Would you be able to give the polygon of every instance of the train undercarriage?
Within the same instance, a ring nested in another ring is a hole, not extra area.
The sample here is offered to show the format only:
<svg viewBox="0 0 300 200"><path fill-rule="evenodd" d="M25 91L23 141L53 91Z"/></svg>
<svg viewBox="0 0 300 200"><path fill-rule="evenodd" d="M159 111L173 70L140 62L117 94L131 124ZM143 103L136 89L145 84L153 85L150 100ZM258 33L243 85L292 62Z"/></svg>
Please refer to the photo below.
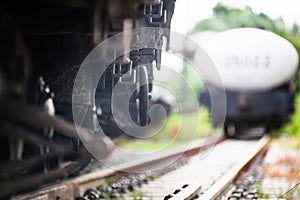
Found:
<svg viewBox="0 0 300 200"><path fill-rule="evenodd" d="M155 48L137 48L127 47L127 53L114 59L109 66L99 66L106 68L94 91L84 91L92 101L83 102L77 106L84 108L86 121L82 122L80 129L74 125L72 111L72 95L74 82L77 73L85 57L101 42L119 33L136 28L152 27L158 30L162 28L170 28L171 20L176 0L120 0L104 1L100 0L52 1L5 1L1 3L1 14L0 18L1 34L0 88L1 108L1 161L0 188L6 188L6 191L1 190L0 197L12 195L54 180L58 180L71 175L90 161L91 156L81 142L77 133L97 135L100 127L108 137L114 138L124 133L117 125L112 112L111 98L115 85L126 76L126 80L131 81L135 88L130 97L129 108L131 119L139 126L146 126L149 122L148 112L152 88L154 68L160 69L161 49L162 44L167 46L169 35L154 35L148 40ZM109 152L110 147L106 137L100 136L98 149L105 154ZM126 91L115 94L118 99L126 95ZM30 186L26 183L30 181Z"/></svg>
<svg viewBox="0 0 300 200"><path fill-rule="evenodd" d="M227 90L226 93L226 113L224 125L224 135L229 138L252 139L261 137L266 133L270 133L271 130L278 129L285 123L289 121L291 113L294 113L294 83L283 84L283 85L272 90L266 91L251 91L247 92ZM199 102L209 108L211 107L209 91L205 90L200 95ZM212 118L214 125L219 125L218 116Z"/></svg>

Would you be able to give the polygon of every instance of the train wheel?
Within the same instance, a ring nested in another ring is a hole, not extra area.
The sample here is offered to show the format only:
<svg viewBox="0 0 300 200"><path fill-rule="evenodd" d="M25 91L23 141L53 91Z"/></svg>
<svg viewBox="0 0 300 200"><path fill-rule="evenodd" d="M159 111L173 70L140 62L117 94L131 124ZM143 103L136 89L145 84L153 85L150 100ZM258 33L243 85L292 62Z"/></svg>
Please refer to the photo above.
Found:
<svg viewBox="0 0 300 200"><path fill-rule="evenodd" d="M235 138L236 134L237 134L236 125L235 125L231 123L229 124L224 124L224 134L226 138Z"/></svg>
<svg viewBox="0 0 300 200"><path fill-rule="evenodd" d="M146 67L140 67L135 69L136 81L135 90L129 100L129 111L131 119L138 125L142 126L146 126L149 122L149 82L148 75ZM125 133L116 123L110 109L104 109L111 106L110 101L111 96L109 94L105 96L105 94L98 94L97 99L98 97L97 103L100 108L106 112L98 116L98 119L103 131L108 137L112 138L116 138ZM121 94L116 98L122 98L122 95L126 95L126 90ZM126 124L121 125L123 126L130 126L130 123ZM108 101L103 101L104 98L108 98ZM102 102L98 100L102 98ZM98 92L101 93L101 91Z"/></svg>
<svg viewBox="0 0 300 200"><path fill-rule="evenodd" d="M138 79L137 86L137 97L136 101L137 107L137 112L138 116L137 117L137 121L140 126L146 126L149 122L149 86L147 69L144 65L143 67L140 67L137 72Z"/></svg>

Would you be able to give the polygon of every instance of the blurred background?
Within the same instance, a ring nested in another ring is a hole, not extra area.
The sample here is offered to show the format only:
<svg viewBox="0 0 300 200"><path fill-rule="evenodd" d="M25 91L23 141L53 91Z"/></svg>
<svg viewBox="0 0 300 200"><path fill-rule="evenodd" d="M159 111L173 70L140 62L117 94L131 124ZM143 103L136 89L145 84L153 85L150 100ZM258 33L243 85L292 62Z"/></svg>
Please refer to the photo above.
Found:
<svg viewBox="0 0 300 200"><path fill-rule="evenodd" d="M164 52L162 55L162 67L160 71L155 71L155 84L152 96L153 98L153 103L159 103L164 106L167 111L168 116L161 131L141 143L139 140L128 140L127 136L123 136L116 141L125 148L157 150L157 149L174 147L204 136L220 133L222 132L222 127L213 127L209 111L208 109L198 104L197 98L206 84L203 80L191 65L176 55ZM187 36L192 39L198 34L197 41L202 40L204 41L214 33L234 28L247 27L259 28L273 32L292 42L299 55L300 51L300 15L298 9L298 1L294 0L281 1L277 0L271 2L266 0L247 0L243 1L227 0L220 1L214 0L210 1L188 0L177 1L171 26L171 30ZM300 97L299 93L300 85L299 71L296 78L296 90L295 111L291 118L291 120L280 129L271 132L275 136L295 136L298 140L300 137Z"/></svg>

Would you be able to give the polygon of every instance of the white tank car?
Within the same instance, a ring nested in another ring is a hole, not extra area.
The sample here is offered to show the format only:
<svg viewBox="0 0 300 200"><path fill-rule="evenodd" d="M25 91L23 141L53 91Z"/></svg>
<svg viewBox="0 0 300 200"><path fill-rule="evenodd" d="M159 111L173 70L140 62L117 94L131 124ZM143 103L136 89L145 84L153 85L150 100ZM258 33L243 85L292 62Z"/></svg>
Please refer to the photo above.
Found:
<svg viewBox="0 0 300 200"><path fill-rule="evenodd" d="M297 70L298 64L298 55L293 45L285 39L271 32L254 28L238 28L214 34L199 42L211 58L215 65L221 77L225 89L240 91L263 91L271 89L281 85L287 82L293 78ZM207 82L217 87L223 87L220 82L215 80L214 77L209 74L210 69L206 69L204 75ZM198 63L201 63L196 52L195 58Z"/></svg>
<svg viewBox="0 0 300 200"><path fill-rule="evenodd" d="M215 70L210 67L203 65L202 70L203 76L216 94L226 92L226 113L224 122L219 120L219 114L217 111L212 117L212 121L214 125L223 125L225 136L241 138L245 139L259 137L273 129L279 128L289 120L289 116L294 110L294 87L293 80L296 74L298 65L298 55L295 49L291 43L283 38L273 33L259 29L251 28L238 28L214 34L204 39L201 35L195 36L192 39L196 40L206 51L215 65L217 71L223 83L219 82L219 77L216 77ZM199 102L205 106L212 110L212 105L210 91L203 89L199 95ZM195 53L195 59L196 63L201 63L201 51ZM222 88L226 89L223 92Z"/></svg>

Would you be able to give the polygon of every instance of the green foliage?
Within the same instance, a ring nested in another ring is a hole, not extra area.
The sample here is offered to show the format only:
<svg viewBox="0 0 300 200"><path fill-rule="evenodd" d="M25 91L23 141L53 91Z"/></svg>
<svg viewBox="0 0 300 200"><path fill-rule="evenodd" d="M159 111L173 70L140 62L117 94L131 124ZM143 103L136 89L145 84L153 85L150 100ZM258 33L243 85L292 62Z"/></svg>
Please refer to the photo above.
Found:
<svg viewBox="0 0 300 200"><path fill-rule="evenodd" d="M276 136L281 136L282 133L290 135L299 135L300 133L300 94L297 94L295 104L296 102L296 109L294 114L292 115L290 123L289 123L285 125L279 130L273 133L273 136L278 137Z"/></svg>
<svg viewBox="0 0 300 200"><path fill-rule="evenodd" d="M254 13L250 7L246 7L245 9L235 8L230 8L220 3L213 8L214 16L211 18L203 20L197 23L195 27L190 34L194 34L206 30L223 31L228 29L244 27L251 27L264 29L275 33L285 38L292 43L295 47L300 56L300 28L298 24L294 23L292 27L290 28L286 26L282 18L272 19L266 15L262 13ZM300 89L300 74L298 70L297 84L298 92Z"/></svg>
<svg viewBox="0 0 300 200"><path fill-rule="evenodd" d="M282 18L274 19L269 18L268 16L263 13L258 14L253 12L253 11L249 6L244 9L234 8L230 8L220 3L213 9L215 15L211 18L203 20L197 23L195 27L192 31L191 34L206 30L222 31L233 28L246 27L254 27L269 30L283 36L292 34L299 37L299 32L298 34L299 26L296 24L294 24L293 31L287 28Z"/></svg>

